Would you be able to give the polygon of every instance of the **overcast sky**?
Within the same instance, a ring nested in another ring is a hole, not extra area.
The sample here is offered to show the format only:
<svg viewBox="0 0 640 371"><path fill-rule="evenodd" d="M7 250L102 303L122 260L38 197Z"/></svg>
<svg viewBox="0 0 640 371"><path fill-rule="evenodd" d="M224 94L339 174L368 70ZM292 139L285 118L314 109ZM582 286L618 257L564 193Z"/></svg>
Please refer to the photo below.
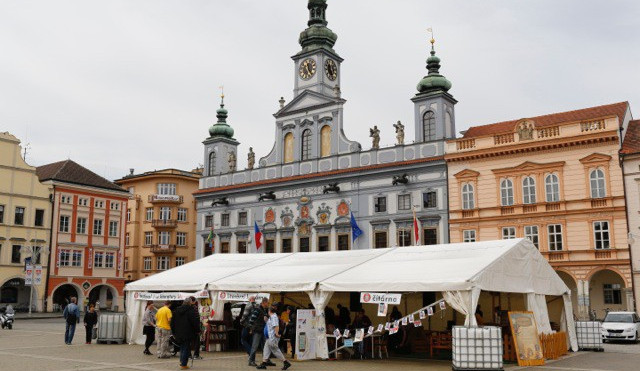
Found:
<svg viewBox="0 0 640 371"><path fill-rule="evenodd" d="M299 51L298 34L307 26L306 0L144 1L53 1L1 0L0 5L0 131L9 131L31 147L26 160L36 166L69 158L111 179L119 178L135 167L136 173L171 167L190 170L203 162L203 144L219 103L219 86L224 84L230 123L239 142L239 168L245 168L247 147L253 146L258 158L264 156L272 149L275 127L274 114L280 97L291 100L295 67L290 57ZM393 124L399 119L408 126L407 138L413 139L412 102L416 84L426 72L424 63L428 53L427 27L434 28L437 54L442 58L441 72L454 84L450 92L459 102L456 107L457 131L477 125L629 100L636 117L640 117L640 1L522 1L328 0L328 27L339 35L334 49L343 57L341 89L345 100L344 132L370 149L369 126L381 127L382 144L394 143Z"/></svg>

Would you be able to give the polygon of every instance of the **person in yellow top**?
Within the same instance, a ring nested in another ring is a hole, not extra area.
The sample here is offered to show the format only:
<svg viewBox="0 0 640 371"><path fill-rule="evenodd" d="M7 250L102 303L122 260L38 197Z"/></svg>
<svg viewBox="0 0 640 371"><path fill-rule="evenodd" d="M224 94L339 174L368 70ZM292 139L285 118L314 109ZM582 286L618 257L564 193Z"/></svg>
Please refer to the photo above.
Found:
<svg viewBox="0 0 640 371"><path fill-rule="evenodd" d="M157 354L158 358L170 358L170 343L169 339L171 335L171 323L172 313L170 308L171 302L169 301L165 301L164 306L157 311L156 316L156 322Z"/></svg>

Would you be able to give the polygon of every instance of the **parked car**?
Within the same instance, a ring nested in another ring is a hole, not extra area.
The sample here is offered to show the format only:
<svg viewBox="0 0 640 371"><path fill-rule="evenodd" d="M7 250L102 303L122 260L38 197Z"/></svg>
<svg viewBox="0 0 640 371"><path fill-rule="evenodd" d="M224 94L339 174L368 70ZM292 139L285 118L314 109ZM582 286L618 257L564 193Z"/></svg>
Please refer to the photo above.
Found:
<svg viewBox="0 0 640 371"><path fill-rule="evenodd" d="M604 343L608 340L625 340L637 342L640 338L640 318L633 312L615 312L608 312L602 324L601 334Z"/></svg>

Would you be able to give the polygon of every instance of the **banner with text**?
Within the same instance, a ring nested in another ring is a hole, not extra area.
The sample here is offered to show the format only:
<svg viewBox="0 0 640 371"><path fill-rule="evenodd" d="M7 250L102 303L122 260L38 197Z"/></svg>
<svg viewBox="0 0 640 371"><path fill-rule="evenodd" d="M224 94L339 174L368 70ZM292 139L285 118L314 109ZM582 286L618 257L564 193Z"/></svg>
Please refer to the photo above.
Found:
<svg viewBox="0 0 640 371"><path fill-rule="evenodd" d="M207 290L203 290L196 292L191 293L181 292L167 292L161 293L139 292L134 292L134 300L146 300L159 301L172 300L170 301L179 300L183 300L193 295L196 298L209 298L209 294Z"/></svg>
<svg viewBox="0 0 640 371"><path fill-rule="evenodd" d="M237 292L220 291L218 294L218 299L222 301L232 302L237 301L235 302L240 302L249 301L249 297L255 297L256 304L257 303L261 302L263 298L270 299L270 293L249 293Z"/></svg>
<svg viewBox="0 0 640 371"><path fill-rule="evenodd" d="M384 293L366 292L362 292L360 298L360 303L373 304L381 304L396 305L400 304L401 300L401 294L395 293Z"/></svg>

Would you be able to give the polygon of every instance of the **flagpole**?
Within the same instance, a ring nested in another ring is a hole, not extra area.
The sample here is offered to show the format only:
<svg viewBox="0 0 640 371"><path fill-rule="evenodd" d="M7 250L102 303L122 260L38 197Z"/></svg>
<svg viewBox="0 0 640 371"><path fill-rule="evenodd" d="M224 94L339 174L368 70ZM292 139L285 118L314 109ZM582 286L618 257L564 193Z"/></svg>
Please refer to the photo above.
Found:
<svg viewBox="0 0 640 371"><path fill-rule="evenodd" d="M417 227L417 220L416 215L415 206L412 206L413 216L413 221L412 226L414 230L414 246L417 246L418 240L419 235Z"/></svg>

